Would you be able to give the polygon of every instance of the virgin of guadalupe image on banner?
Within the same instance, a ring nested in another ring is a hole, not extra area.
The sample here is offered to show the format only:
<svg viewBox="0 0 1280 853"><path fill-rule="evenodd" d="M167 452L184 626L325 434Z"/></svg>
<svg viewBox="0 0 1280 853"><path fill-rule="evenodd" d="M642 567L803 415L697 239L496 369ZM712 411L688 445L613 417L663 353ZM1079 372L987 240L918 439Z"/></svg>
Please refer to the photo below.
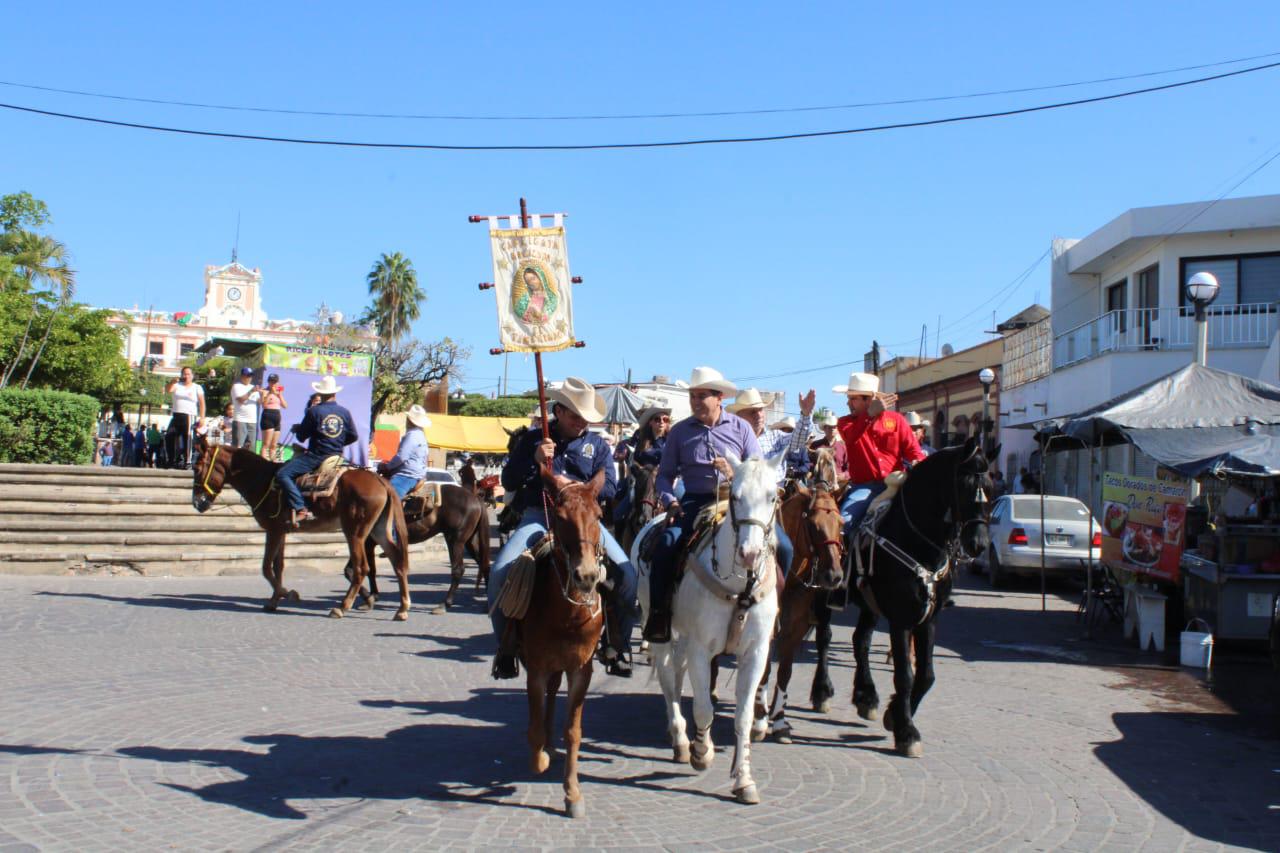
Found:
<svg viewBox="0 0 1280 853"><path fill-rule="evenodd" d="M553 351L572 347L574 343L571 286L563 225L549 228L503 229L491 226L490 232L500 339L503 348L508 351Z"/></svg>

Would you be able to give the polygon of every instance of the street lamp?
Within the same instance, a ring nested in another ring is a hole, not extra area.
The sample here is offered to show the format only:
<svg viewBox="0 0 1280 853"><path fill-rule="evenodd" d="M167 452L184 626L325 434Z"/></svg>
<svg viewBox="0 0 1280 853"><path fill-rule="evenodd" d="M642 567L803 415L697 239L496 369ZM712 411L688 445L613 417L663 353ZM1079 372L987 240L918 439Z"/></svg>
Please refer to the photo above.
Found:
<svg viewBox="0 0 1280 853"><path fill-rule="evenodd" d="M978 378L983 387L983 403L982 420L980 432L981 445L985 453L988 443L990 393L990 388L996 377L994 371L988 367L983 367L978 374Z"/></svg>
<svg viewBox="0 0 1280 853"><path fill-rule="evenodd" d="M1203 366L1207 364L1207 306L1213 302L1218 295L1220 288L1217 278L1211 273L1202 271L1191 276L1186 285L1186 294L1193 304L1195 309L1196 336L1195 363Z"/></svg>

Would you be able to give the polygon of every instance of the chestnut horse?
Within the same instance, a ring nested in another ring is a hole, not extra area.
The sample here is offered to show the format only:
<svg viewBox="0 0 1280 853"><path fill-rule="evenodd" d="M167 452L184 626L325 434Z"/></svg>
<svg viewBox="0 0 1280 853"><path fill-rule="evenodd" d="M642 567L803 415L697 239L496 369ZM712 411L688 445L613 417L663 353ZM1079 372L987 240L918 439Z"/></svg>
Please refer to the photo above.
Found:
<svg viewBox="0 0 1280 853"><path fill-rule="evenodd" d="M316 518L300 527L302 532L342 530L347 542L351 563L355 567L347 594L339 607L332 608L330 617L341 618L349 612L366 575L371 574L372 542L379 544L392 561L399 584L401 602L394 619L405 621L410 605L408 583L408 534L401 503L389 484L375 473L353 467L342 472L331 496L312 501L311 508ZM245 448L230 450L219 445L210 446L202 435L197 444L198 457L193 467L193 506L201 514L209 509L224 487L230 484L252 508L254 518L266 534L262 571L273 592L264 609L274 612L282 598L299 601L298 593L283 586L285 540L290 528L290 511L274 477L280 466Z"/></svg>
<svg viewBox="0 0 1280 853"><path fill-rule="evenodd" d="M827 593L840 587L844 581L843 562L842 522L837 500L828 483L819 477L811 488L797 486L795 492L783 502L780 511L783 525L794 545L793 561L781 594L778 632L775 639L778 670L772 701L768 708L769 734L780 743L789 743L791 728L785 717L787 693L795 657L813 622L817 621L816 638L818 661L810 696L814 711L826 712L834 692L827 669L827 654L831 638L830 622L813 619L817 609L827 610ZM767 674L760 687L763 694L769 680Z"/></svg>
<svg viewBox="0 0 1280 853"><path fill-rule="evenodd" d="M603 467L590 481L558 489L549 468L543 467L542 478L549 493L556 494L549 524L554 544L549 553L539 556L528 610L518 624L522 658L527 671L527 694L530 718L527 734L532 772L542 774L551 763L555 698L563 676L567 678L568 710L564 733L566 748L564 787L566 815L577 818L585 815L585 802L578 784L577 763L581 739L583 706L593 671L593 656L604 626L603 601L597 586L605 577L598 496L606 478Z"/></svg>

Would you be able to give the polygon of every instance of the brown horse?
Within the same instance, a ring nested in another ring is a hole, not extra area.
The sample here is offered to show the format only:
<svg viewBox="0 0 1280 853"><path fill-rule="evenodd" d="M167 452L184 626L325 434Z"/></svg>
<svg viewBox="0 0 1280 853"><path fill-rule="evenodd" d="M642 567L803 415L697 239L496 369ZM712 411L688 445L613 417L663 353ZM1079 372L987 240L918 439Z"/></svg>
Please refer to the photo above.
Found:
<svg viewBox="0 0 1280 853"><path fill-rule="evenodd" d="M411 545L426 541L438 534L443 534L450 555L451 584L443 603L433 608L432 613L444 613L452 604L465 571L464 554L469 549L478 566L476 585L477 592L488 581L491 557L490 528L486 506L478 496L464 487L445 483L440 490L440 503L428 511L407 516L408 540ZM369 577L370 593L360 592L361 598L371 607L379 593L372 557L373 545L371 541L367 547L370 568ZM350 581L352 567L350 561L344 572Z"/></svg>
<svg viewBox="0 0 1280 853"><path fill-rule="evenodd" d="M624 551L629 554L635 539L640 531L661 509L656 489L657 467L634 464L630 466L631 485L634 489L632 502L627 515L615 526L615 537Z"/></svg>
<svg viewBox="0 0 1280 853"><path fill-rule="evenodd" d="M810 629L816 607L826 609L827 594L843 583L843 559L842 523L837 499L825 481L819 479L812 488L799 487L782 505L780 512L783 525L794 545L793 561L781 594L778 632L775 638L778 669L772 702L769 707L770 735L779 742L789 743L791 728L785 717L786 695L796 654ZM811 692L811 701L815 710L825 713L834 690L827 672L827 653L832 635L828 622L817 626L818 665ZM767 675L761 686L761 699L768 680Z"/></svg>
<svg viewBox="0 0 1280 853"><path fill-rule="evenodd" d="M311 502L315 519L302 525L302 533L341 529L347 541L351 564L355 567L349 589L340 606L332 609L329 616L340 618L349 612L367 574L371 574L372 546L375 541L391 559L399 584L401 601L395 620L406 620L410 604L407 582L408 564L407 529L400 501L388 483L376 474L357 467L343 471L331 495ZM264 609L274 612L282 598L299 601L296 591L283 587L285 538L290 529L290 511L274 478L279 466L244 448L232 450L208 444L202 435L197 444L198 457L193 468L193 506L200 513L207 511L226 484L232 486L251 507L255 520L266 533L262 571L273 592Z"/></svg>
<svg viewBox="0 0 1280 853"><path fill-rule="evenodd" d="M532 771L539 775L550 766L555 699L563 676L567 678L568 710L564 733L566 748L564 786L566 814L571 817L585 816L585 804L577 779L577 763L581 737L583 707L593 670L593 656L604 625L603 602L597 586L605 578L598 497L605 475L603 467L591 481L559 490L548 467L541 474L548 490L556 495L550 529L555 546L539 558L528 610L519 624L521 657L527 670L527 693L530 717L527 737L531 752L530 761Z"/></svg>

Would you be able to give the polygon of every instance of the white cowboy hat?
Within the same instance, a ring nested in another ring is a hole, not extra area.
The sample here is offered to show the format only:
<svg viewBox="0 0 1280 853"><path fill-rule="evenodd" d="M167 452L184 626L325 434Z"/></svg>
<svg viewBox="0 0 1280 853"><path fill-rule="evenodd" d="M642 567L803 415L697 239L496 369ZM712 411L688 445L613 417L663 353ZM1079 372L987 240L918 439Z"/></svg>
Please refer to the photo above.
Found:
<svg viewBox="0 0 1280 853"><path fill-rule="evenodd" d="M426 411L422 406L416 404L410 408L406 414L406 420L410 423L424 429L429 428L432 424L431 420Z"/></svg>
<svg viewBox="0 0 1280 853"><path fill-rule="evenodd" d="M910 427L914 428L923 426L923 420L917 412L913 411L909 411L904 414L904 418Z"/></svg>
<svg viewBox="0 0 1280 853"><path fill-rule="evenodd" d="M726 411L735 414L750 409L763 408L766 406L766 402L757 388L748 388L739 392L733 403L726 407Z"/></svg>
<svg viewBox="0 0 1280 853"><path fill-rule="evenodd" d="M636 429L642 428L654 417L661 414L671 415L673 410L669 407L661 406L649 406L640 412Z"/></svg>
<svg viewBox="0 0 1280 853"><path fill-rule="evenodd" d="M604 421L606 414L605 402L592 385L585 380L575 377L567 377L558 387L547 391L547 399L562 404L583 418L589 423L598 423Z"/></svg>
<svg viewBox="0 0 1280 853"><path fill-rule="evenodd" d="M828 413L821 419L820 426L824 427L829 426L834 427L838 425L838 419L833 413Z"/></svg>
<svg viewBox="0 0 1280 853"><path fill-rule="evenodd" d="M336 385L335 377L331 375L323 376L321 382L312 382L311 386L316 393L323 395L332 395L342 390L341 386Z"/></svg>
<svg viewBox="0 0 1280 853"><path fill-rule="evenodd" d="M536 406L530 411L530 413L526 416L531 419L541 419L541 412L540 407Z"/></svg>
<svg viewBox="0 0 1280 853"><path fill-rule="evenodd" d="M713 368L704 366L700 366L693 369L688 386L689 391L704 389L716 391L726 395L736 394L738 390L734 384L725 379L721 373Z"/></svg>
<svg viewBox="0 0 1280 853"><path fill-rule="evenodd" d="M858 394L873 395L879 392L879 377L873 374L858 372L852 372L849 378L848 384L833 386L832 390L836 393L850 395Z"/></svg>
<svg viewBox="0 0 1280 853"><path fill-rule="evenodd" d="M795 419L789 416L783 418L770 425L769 428L789 432L793 431L796 427L796 423Z"/></svg>

